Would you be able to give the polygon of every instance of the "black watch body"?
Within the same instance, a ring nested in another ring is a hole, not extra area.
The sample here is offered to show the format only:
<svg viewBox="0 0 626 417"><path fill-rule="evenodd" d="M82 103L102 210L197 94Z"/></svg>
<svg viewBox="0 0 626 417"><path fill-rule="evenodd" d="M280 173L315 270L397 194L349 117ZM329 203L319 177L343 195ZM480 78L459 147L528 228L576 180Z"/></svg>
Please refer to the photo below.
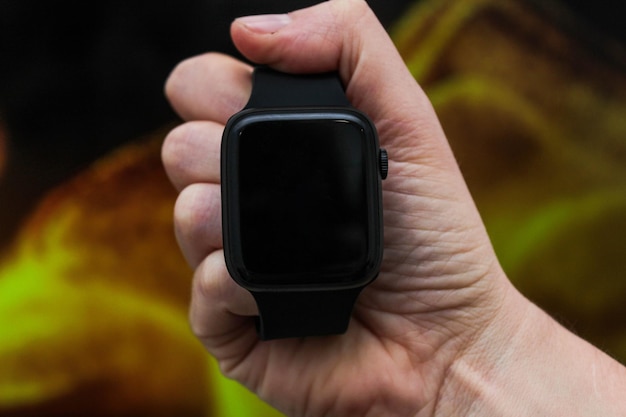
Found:
<svg viewBox="0 0 626 417"><path fill-rule="evenodd" d="M375 126L366 115L349 105L337 74L291 75L260 67L254 71L252 95L245 109L231 117L224 130L221 153L223 240L226 265L231 276L238 284L251 292L259 306L258 331L261 339L313 336L342 333L347 329L353 306L360 291L378 275L382 260L383 246L382 193L381 181L386 175L386 152L380 149Z"/></svg>

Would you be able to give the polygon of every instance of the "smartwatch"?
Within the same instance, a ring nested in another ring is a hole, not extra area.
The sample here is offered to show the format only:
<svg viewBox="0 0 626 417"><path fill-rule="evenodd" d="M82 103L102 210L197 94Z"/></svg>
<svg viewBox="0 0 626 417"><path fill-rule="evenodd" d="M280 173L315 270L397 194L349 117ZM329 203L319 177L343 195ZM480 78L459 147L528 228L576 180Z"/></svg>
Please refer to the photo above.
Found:
<svg viewBox="0 0 626 417"><path fill-rule="evenodd" d="M351 106L337 74L294 75L278 72L265 66L254 69L252 94L245 108L230 118L225 127L221 148L221 179L223 235L225 262L230 275L241 286L251 292L258 306L257 331L261 340L340 334L347 330L354 304L361 290L378 276L383 255L383 232L381 180L387 176L388 160L386 150L380 149L375 126L366 115Z"/></svg>

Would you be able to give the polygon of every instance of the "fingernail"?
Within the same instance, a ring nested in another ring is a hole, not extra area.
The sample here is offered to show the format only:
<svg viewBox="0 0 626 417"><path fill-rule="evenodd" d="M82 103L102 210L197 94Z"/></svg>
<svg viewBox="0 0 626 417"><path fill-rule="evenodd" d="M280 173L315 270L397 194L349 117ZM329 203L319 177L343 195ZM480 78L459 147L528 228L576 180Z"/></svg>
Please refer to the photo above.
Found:
<svg viewBox="0 0 626 417"><path fill-rule="evenodd" d="M290 23L291 23L291 17L287 14L268 14L266 15L256 15L237 18L236 21L242 24L252 31L261 34L270 34L276 32Z"/></svg>

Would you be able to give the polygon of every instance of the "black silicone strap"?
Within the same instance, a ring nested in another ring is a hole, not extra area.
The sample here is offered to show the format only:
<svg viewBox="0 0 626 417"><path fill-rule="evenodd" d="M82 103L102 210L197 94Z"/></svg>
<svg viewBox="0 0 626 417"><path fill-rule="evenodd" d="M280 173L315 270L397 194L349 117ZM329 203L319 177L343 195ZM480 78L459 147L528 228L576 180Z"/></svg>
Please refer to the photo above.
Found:
<svg viewBox="0 0 626 417"><path fill-rule="evenodd" d="M309 107L329 107L350 106L339 77L336 73L327 73L307 75L300 75L281 73L266 67L259 67L254 70L251 96L245 108Z"/></svg>
<svg viewBox="0 0 626 417"><path fill-rule="evenodd" d="M319 291L293 291L253 292L260 314L257 320L257 328L259 336L262 340L295 337L317 336L344 333L347 329L355 301L361 288ZM329 73L310 75L297 75L281 73L266 67L259 67L254 70L252 94L245 108L324 107L343 107L350 106L337 73Z"/></svg>
<svg viewBox="0 0 626 417"><path fill-rule="evenodd" d="M348 327L354 304L361 288L336 290L303 292L257 292L253 293L258 306L260 315L257 319L257 328L259 336L262 340L293 337L319 336L344 333Z"/></svg>

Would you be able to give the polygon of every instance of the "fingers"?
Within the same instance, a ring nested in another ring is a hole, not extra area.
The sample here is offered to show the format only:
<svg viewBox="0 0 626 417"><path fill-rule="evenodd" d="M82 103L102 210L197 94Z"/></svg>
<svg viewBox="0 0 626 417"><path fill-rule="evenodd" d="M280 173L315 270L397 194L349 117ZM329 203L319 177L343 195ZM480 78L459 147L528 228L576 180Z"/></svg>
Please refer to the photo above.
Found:
<svg viewBox="0 0 626 417"><path fill-rule="evenodd" d="M227 272L222 251L215 251L207 257L197 268L194 276L192 297L189 315L192 329L197 336L205 342L214 345L209 347L214 349L216 345L224 344L236 337L248 337L253 344L257 339L254 322L251 316L258 315L258 310L251 294L233 281Z"/></svg>
<svg viewBox="0 0 626 417"><path fill-rule="evenodd" d="M216 53L209 53L188 59L182 62L172 71L165 85L165 93L175 111L185 120L210 120L225 124L230 116L244 107L250 95L251 85L251 67L231 57Z"/></svg>
<svg viewBox="0 0 626 417"><path fill-rule="evenodd" d="M162 148L162 160L166 171L172 183L179 191L191 184L200 182L211 183L219 183L220 177L220 153L221 137L223 130L223 125L213 122L194 121L186 123L172 130L167 136Z"/></svg>
<svg viewBox="0 0 626 417"><path fill-rule="evenodd" d="M180 247L189 265L194 269L210 253L222 248L221 203L219 185L215 184L198 183L189 186L181 192L176 202L174 213L175 233Z"/></svg>

